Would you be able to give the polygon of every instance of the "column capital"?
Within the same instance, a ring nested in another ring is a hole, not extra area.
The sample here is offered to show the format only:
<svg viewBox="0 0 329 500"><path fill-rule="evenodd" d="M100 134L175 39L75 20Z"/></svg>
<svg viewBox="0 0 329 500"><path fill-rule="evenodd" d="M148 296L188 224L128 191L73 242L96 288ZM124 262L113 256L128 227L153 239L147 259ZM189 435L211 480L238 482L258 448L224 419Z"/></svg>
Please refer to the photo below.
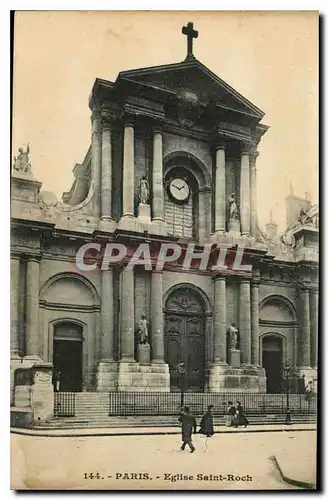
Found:
<svg viewBox="0 0 329 500"><path fill-rule="evenodd" d="M158 134L162 134L163 132L163 127L164 121L159 118L157 118L152 121L151 128L153 135Z"/></svg>
<svg viewBox="0 0 329 500"><path fill-rule="evenodd" d="M25 253L24 256L26 260L26 262L35 262L40 263L41 259L41 255L35 254L31 254Z"/></svg>
<svg viewBox="0 0 329 500"><path fill-rule="evenodd" d="M258 269L254 269L253 272L251 284L253 286L259 286L260 282L260 270Z"/></svg>
<svg viewBox="0 0 329 500"><path fill-rule="evenodd" d="M215 282L218 281L222 281L226 282L226 276L221 275L217 275L213 277L213 281Z"/></svg>
<svg viewBox="0 0 329 500"><path fill-rule="evenodd" d="M152 269L151 275L155 274L159 275L163 275L163 273L164 271L159 269L158 271L155 267L154 269Z"/></svg>
<svg viewBox="0 0 329 500"><path fill-rule="evenodd" d="M15 260L20 261L21 257L21 253L15 252L16 251L11 251L10 255L10 259L13 260Z"/></svg>
<svg viewBox="0 0 329 500"><path fill-rule="evenodd" d="M135 125L136 119L136 115L130 112L125 111L123 115L123 119L124 127L134 127Z"/></svg>
<svg viewBox="0 0 329 500"><path fill-rule="evenodd" d="M215 151L222 150L226 151L225 150L227 149L227 145L224 140L220 139L217 139L215 142Z"/></svg>
<svg viewBox="0 0 329 500"><path fill-rule="evenodd" d="M96 120L101 120L102 117L101 112L99 109L93 109L91 113L91 121L94 122Z"/></svg>
<svg viewBox="0 0 329 500"><path fill-rule="evenodd" d="M250 284L252 280L251 277L243 277L245 276L241 277L240 282L240 284Z"/></svg>
<svg viewBox="0 0 329 500"><path fill-rule="evenodd" d="M249 141L241 141L240 144L240 155L250 155L252 151L252 143Z"/></svg>
<svg viewBox="0 0 329 500"><path fill-rule="evenodd" d="M103 116L102 121L102 132L105 131L111 131L113 127L115 120L114 118L104 118Z"/></svg>

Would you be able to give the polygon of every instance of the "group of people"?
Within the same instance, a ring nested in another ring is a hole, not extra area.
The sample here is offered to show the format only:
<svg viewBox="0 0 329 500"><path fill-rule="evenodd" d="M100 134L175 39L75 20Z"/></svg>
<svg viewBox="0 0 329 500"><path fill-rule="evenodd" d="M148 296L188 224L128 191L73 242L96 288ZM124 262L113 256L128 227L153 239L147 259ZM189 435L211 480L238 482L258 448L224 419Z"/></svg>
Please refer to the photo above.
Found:
<svg viewBox="0 0 329 500"><path fill-rule="evenodd" d="M229 401L228 404L227 416L226 421L226 426L230 427L234 427L236 428L240 425L244 425L244 427L247 427L248 423L249 423L245 414L242 406L240 401L237 401L235 406L232 401Z"/></svg>
<svg viewBox="0 0 329 500"><path fill-rule="evenodd" d="M197 433L197 425L195 417L192 415L188 406L183 406L179 419L182 431L182 443L181 450L184 451L187 444L190 449L190 453L194 453L195 448L192 442L192 432ZM235 406L230 400L228 405L226 425L231 427L232 426L236 428L240 425L244 425L246 427L249 423L247 419L242 406L238 400ZM211 437L214 433L213 416L213 405L209 405L206 412L202 417L198 433Z"/></svg>

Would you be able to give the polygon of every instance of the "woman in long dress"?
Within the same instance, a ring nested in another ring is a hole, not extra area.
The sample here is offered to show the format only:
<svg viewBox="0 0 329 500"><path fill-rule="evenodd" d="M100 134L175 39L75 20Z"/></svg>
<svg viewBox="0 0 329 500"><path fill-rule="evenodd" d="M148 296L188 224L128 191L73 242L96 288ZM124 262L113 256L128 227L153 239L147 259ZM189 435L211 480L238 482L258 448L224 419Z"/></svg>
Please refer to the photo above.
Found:
<svg viewBox="0 0 329 500"><path fill-rule="evenodd" d="M202 434L206 435L207 437L211 437L214 433L213 421L213 417L212 413L213 405L209 405L207 409L207 411L203 416L200 423L200 428L199 433Z"/></svg>
<svg viewBox="0 0 329 500"><path fill-rule="evenodd" d="M232 401L229 401L228 403L228 407L226 419L226 426L229 427L233 426L234 424L234 418L236 411L236 409Z"/></svg>
<svg viewBox="0 0 329 500"><path fill-rule="evenodd" d="M234 421L234 425L236 428L240 425L244 425L246 428L248 424L248 419L247 419L242 406L240 402L238 400L236 404L236 409Z"/></svg>

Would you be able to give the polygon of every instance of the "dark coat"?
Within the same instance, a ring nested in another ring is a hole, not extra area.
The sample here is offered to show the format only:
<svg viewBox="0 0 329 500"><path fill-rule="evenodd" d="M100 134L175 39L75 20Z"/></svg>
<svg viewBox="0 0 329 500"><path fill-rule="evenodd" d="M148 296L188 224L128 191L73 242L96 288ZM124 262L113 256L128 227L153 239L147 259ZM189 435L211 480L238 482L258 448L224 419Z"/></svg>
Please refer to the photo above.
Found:
<svg viewBox="0 0 329 500"><path fill-rule="evenodd" d="M247 419L245 414L241 405L237 405L236 407L236 411L235 420L234 422L235 426L241 425L245 425L245 426L249 424L248 419Z"/></svg>
<svg viewBox="0 0 329 500"><path fill-rule="evenodd" d="M213 419L213 415L210 413L208 412L203 415L203 416L200 423L200 428L199 433L210 436L214 434Z"/></svg>
<svg viewBox="0 0 329 500"><path fill-rule="evenodd" d="M230 406L228 409L228 415L234 416L236 412L236 410L235 406Z"/></svg>
<svg viewBox="0 0 329 500"><path fill-rule="evenodd" d="M197 427L196 421L193 415L189 414L182 413L180 417L179 418L180 423L181 421L182 433L182 441L187 442L191 441L192 435L192 433L193 429L195 434L196 432L196 425Z"/></svg>

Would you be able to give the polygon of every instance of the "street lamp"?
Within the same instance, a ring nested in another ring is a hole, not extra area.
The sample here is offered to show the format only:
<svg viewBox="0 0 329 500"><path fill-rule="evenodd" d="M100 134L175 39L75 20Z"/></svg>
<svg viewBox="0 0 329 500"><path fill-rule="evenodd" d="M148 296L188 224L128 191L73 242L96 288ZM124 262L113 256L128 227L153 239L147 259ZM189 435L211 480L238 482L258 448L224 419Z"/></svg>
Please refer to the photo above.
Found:
<svg viewBox="0 0 329 500"><path fill-rule="evenodd" d="M286 382L286 417L285 424L291 424L291 416L289 406L289 379L291 372L291 367L287 364L284 369L284 374Z"/></svg>
<svg viewBox="0 0 329 500"><path fill-rule="evenodd" d="M184 398L185 386L186 366L184 362L180 362L178 365L178 371L180 384L181 396L181 406L184 406Z"/></svg>

